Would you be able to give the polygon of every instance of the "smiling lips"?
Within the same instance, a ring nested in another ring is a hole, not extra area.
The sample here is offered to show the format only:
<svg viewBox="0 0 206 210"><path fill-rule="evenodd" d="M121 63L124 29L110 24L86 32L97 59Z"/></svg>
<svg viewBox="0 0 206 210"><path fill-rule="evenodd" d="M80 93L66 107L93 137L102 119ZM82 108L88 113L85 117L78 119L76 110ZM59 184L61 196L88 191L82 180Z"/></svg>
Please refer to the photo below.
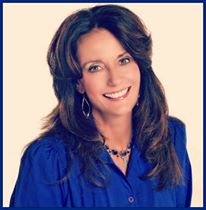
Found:
<svg viewBox="0 0 206 210"><path fill-rule="evenodd" d="M114 100L118 100L123 99L127 96L131 87L127 87L129 88L126 88L120 91L116 92L109 93L103 94L104 97Z"/></svg>

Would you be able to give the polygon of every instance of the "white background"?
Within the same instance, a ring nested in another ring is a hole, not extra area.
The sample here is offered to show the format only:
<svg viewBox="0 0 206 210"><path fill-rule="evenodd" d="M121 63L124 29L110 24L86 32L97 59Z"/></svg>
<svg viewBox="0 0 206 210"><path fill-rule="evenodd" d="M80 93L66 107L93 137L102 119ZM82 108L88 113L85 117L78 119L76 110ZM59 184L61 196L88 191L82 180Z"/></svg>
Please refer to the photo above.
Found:
<svg viewBox="0 0 206 210"><path fill-rule="evenodd" d="M52 81L46 61L46 55L49 44L55 32L62 21L72 12L78 9L96 5L91 3L72 3L61 4L57 3L42 4L36 3L32 4L16 3L3 3L3 10L3 98L4 113L3 138L3 185L4 207L8 206L10 197L17 177L23 147L37 136L40 131L42 117L46 116L56 104L56 100L52 88ZM185 122L187 131L187 145L193 171L193 194L192 207L203 207L203 3L126 3L118 5L126 6L140 16L153 36L153 67L156 74L164 86L168 101L170 114L179 118Z"/></svg>

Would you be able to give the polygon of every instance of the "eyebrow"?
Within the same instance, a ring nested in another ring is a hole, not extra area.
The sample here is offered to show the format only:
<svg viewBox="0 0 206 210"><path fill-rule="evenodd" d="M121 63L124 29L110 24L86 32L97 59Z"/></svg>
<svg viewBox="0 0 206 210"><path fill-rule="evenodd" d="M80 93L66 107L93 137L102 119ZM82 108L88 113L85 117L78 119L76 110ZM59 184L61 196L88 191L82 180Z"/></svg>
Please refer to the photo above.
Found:
<svg viewBox="0 0 206 210"><path fill-rule="evenodd" d="M87 62L83 63L82 68L84 69L87 64L90 63L95 63L102 62L102 60L101 59L97 59L95 60L85 61ZM117 58L117 59L125 55L126 54L130 54L128 52L124 51L124 52L118 55Z"/></svg>

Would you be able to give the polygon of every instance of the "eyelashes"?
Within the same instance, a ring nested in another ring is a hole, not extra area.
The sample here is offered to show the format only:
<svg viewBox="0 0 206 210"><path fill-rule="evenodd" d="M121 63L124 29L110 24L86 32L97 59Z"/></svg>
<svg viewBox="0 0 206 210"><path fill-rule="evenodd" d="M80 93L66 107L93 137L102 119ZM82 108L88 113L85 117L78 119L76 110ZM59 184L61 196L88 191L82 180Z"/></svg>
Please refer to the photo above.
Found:
<svg viewBox="0 0 206 210"><path fill-rule="evenodd" d="M93 64L88 67L88 71L92 73L100 71L100 70L104 69L105 65L104 67L104 64ZM129 64L132 60L132 57L131 56L127 56L122 58L118 61L119 66L120 65L121 66Z"/></svg>
<svg viewBox="0 0 206 210"><path fill-rule="evenodd" d="M97 64L95 65L91 65L88 69L89 72L95 72L100 70L103 68L99 65Z"/></svg>
<svg viewBox="0 0 206 210"><path fill-rule="evenodd" d="M125 57L119 60L119 64L124 65L128 63L130 63L131 59L131 57Z"/></svg>

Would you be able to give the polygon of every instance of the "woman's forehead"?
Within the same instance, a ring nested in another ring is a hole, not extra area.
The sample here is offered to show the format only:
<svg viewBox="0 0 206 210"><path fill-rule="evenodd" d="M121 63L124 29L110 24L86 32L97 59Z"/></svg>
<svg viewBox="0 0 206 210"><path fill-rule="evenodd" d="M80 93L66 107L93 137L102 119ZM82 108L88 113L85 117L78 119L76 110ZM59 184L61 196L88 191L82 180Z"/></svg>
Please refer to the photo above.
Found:
<svg viewBox="0 0 206 210"><path fill-rule="evenodd" d="M102 29L96 29L82 36L79 41L77 47L78 56L81 60L83 56L85 60L86 59L95 59L99 57L106 57L110 56L111 57L115 56L115 58L126 51L124 49L122 46L119 41L112 33L105 29L100 28Z"/></svg>

